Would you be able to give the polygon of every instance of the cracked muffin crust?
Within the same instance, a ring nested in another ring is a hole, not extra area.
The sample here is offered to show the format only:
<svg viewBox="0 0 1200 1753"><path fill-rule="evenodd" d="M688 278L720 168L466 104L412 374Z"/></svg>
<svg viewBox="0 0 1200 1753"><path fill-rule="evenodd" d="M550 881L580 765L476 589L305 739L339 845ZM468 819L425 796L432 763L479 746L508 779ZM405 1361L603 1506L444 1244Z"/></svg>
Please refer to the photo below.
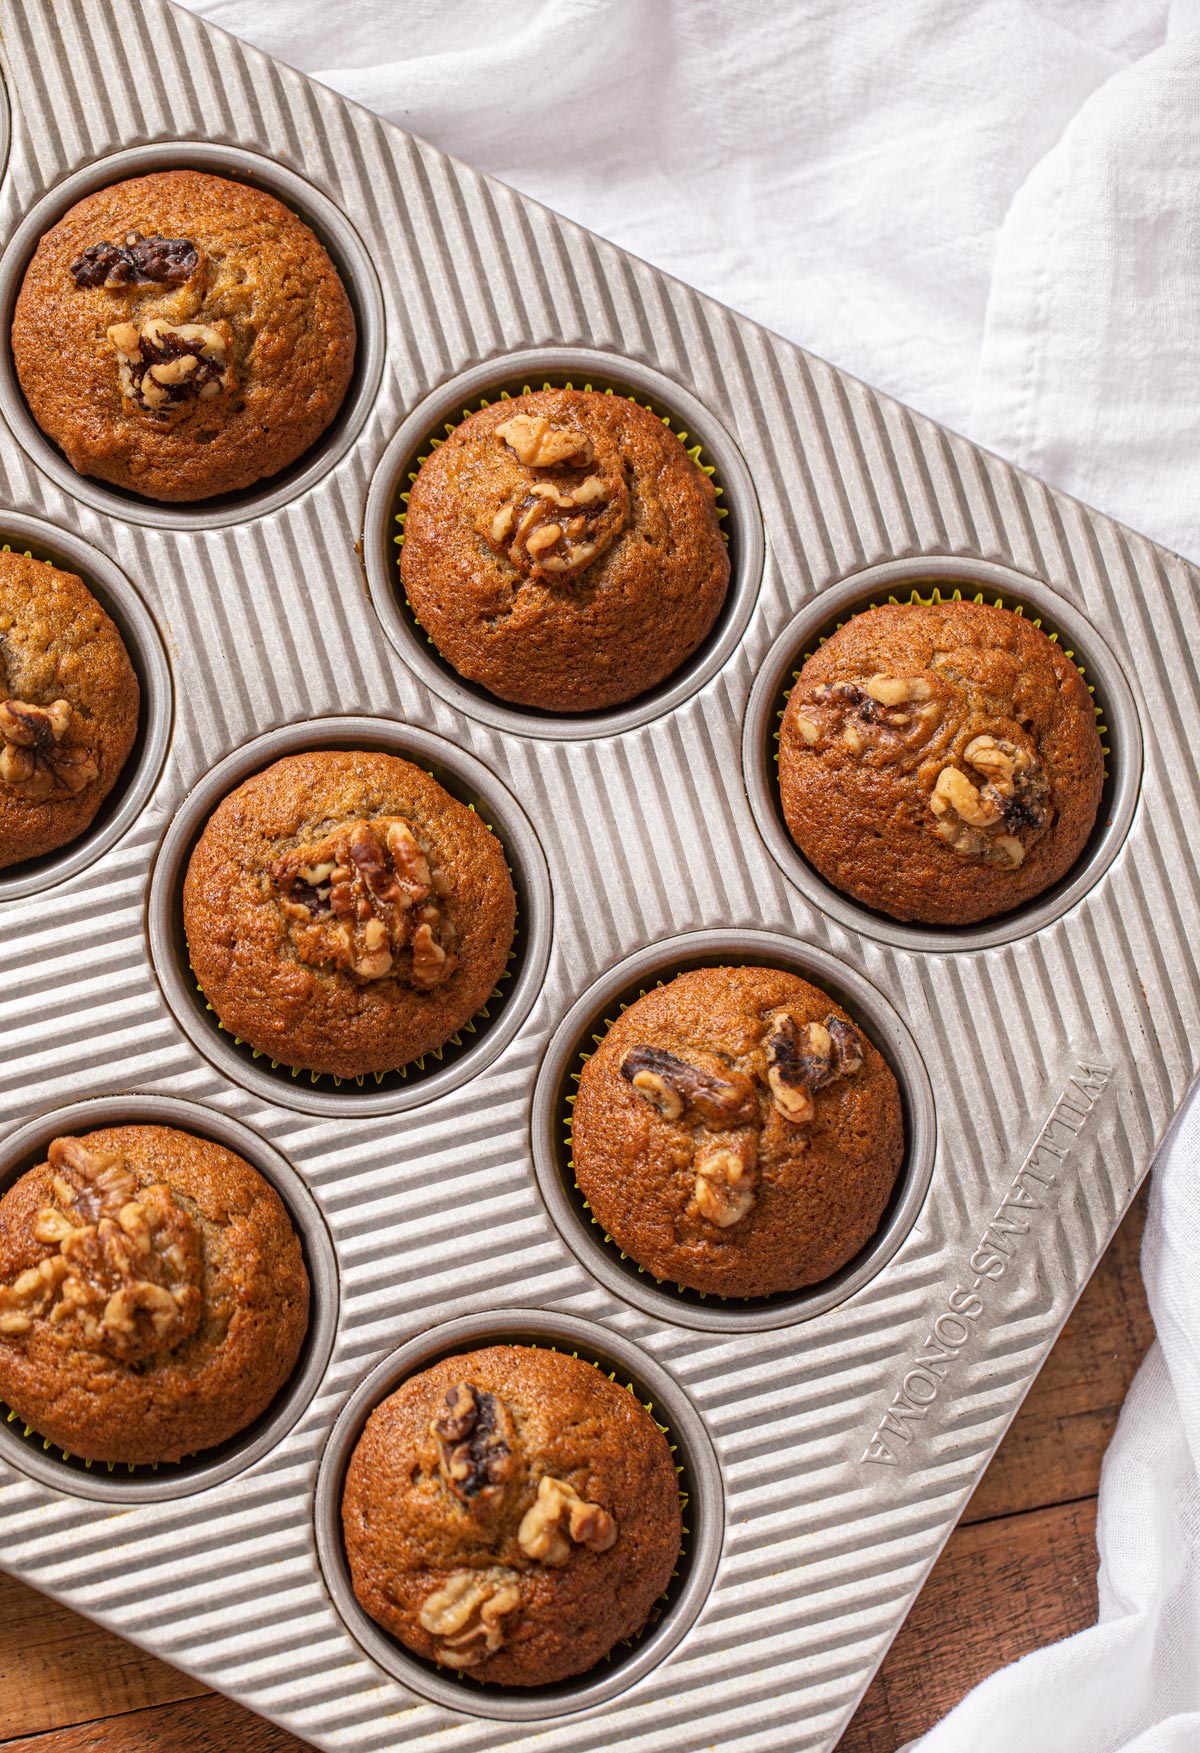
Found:
<svg viewBox="0 0 1200 1753"><path fill-rule="evenodd" d="M889 604L866 610L843 625L806 662L788 700L780 736L779 777L785 820L799 849L828 881L864 904L902 920L961 926L1004 913L1039 895L1066 874L1084 849L1096 821L1105 763L1090 693L1072 660L1036 626L1008 609L967 600L928 604Z"/></svg>
<svg viewBox="0 0 1200 1753"><path fill-rule="evenodd" d="M126 1125L53 1140L46 1160L21 1176L0 1201L0 1397L41 1436L71 1454L95 1461L136 1464L175 1461L228 1440L252 1423L268 1406L294 1370L308 1325L309 1285L299 1242L280 1197L246 1161L213 1141L159 1125Z"/></svg>
<svg viewBox="0 0 1200 1753"><path fill-rule="evenodd" d="M239 786L214 811L192 855L183 890L185 930L195 978L224 1028L285 1065L346 1078L393 1070L444 1044L486 1004L504 970L515 931L516 900L503 848L482 820L417 765L379 752L317 751L283 758Z"/></svg>
<svg viewBox="0 0 1200 1753"><path fill-rule="evenodd" d="M666 1438L635 1395L577 1357L529 1346L499 1345L444 1360L407 1381L372 1413L350 1463L342 1506L345 1545L356 1596L367 1613L414 1652L483 1681L530 1687L582 1674L620 1641L641 1631L670 1578L680 1551L681 1519L677 1478Z"/></svg>
<svg viewBox="0 0 1200 1753"><path fill-rule="evenodd" d="M0 551L0 869L40 856L77 839L90 825L119 776L137 735L140 696L137 678L116 625L77 576L27 556Z"/></svg>
<svg viewBox="0 0 1200 1753"><path fill-rule="evenodd" d="M904 1138L899 1086L883 1057L827 994L794 974L765 967L715 967L689 971L643 995L620 1015L584 1066L573 1111L572 1151L577 1181L598 1222L623 1251L658 1278L710 1294L745 1298L795 1290L830 1277L866 1245L879 1225L903 1160Z"/></svg>
<svg viewBox="0 0 1200 1753"><path fill-rule="evenodd" d="M630 700L670 676L707 637L724 603L730 570L711 483L669 428L651 411L622 396L553 388L500 401L469 416L425 459L410 492L400 570L411 606L440 652L460 674L506 701L556 712L595 711Z"/></svg>
<svg viewBox="0 0 1200 1753"><path fill-rule="evenodd" d="M190 169L151 174L110 186L82 199L42 238L24 277L13 319L12 344L18 376L33 417L78 471L164 502L194 501L243 488L284 468L307 450L336 416L351 379L356 341L354 315L336 268L313 232L275 197L239 182Z"/></svg>

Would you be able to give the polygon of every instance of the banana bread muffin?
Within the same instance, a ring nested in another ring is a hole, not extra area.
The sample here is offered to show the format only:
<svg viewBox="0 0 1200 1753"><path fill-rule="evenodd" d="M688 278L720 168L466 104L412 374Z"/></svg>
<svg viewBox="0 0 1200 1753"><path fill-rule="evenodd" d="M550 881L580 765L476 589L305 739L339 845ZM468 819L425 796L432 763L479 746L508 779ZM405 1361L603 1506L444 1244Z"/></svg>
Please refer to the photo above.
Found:
<svg viewBox="0 0 1200 1753"><path fill-rule="evenodd" d="M501 1345L447 1359L409 1380L374 1411L353 1454L343 1498L344 1539L356 1596L367 1613L415 1653L483 1681L531 1687L583 1673L623 1639L640 1632L671 1577L681 1544L680 1498L669 1446L656 1423L632 1393L577 1357L525 1346Z"/></svg>
<svg viewBox="0 0 1200 1753"><path fill-rule="evenodd" d="M114 623L78 577L41 561L8 551L0 553L0 869L42 855L73 841L87 829L116 782L136 738L139 712L139 684L121 637Z"/></svg>
<svg viewBox="0 0 1200 1753"><path fill-rule="evenodd" d="M649 410L623 396L553 388L498 402L469 416L426 458L411 489L400 570L410 604L439 651L460 674L510 702L557 712L597 710L629 700L665 679L693 653L711 630L724 602L731 568L718 525L713 486L669 428Z"/></svg>
<svg viewBox="0 0 1200 1753"><path fill-rule="evenodd" d="M515 930L515 897L502 846L481 819L416 765L383 752L318 751L283 758L228 795L211 817L192 855L184 886L184 926L195 977L224 1028L286 1065L347 1078L395 1069L442 1045L484 1006L505 968Z"/></svg>
<svg viewBox="0 0 1200 1753"><path fill-rule="evenodd" d="M623 1251L661 1280L728 1297L749 1297L799 1289L833 1275L868 1243L879 1224L903 1161L904 1137L899 1088L885 1060L828 995L794 974L770 968L738 966L695 969L645 994L620 1015L584 1066L573 1111L572 1140L576 1179L595 1217Z"/></svg>
<svg viewBox="0 0 1200 1753"><path fill-rule="evenodd" d="M18 377L34 418L78 471L162 501L192 501L243 488L288 466L314 442L336 416L352 376L356 339L353 311L334 265L309 227L264 190L191 169L146 175L105 188L82 199L41 240L24 277L13 319L12 342Z"/></svg>
<svg viewBox="0 0 1200 1753"><path fill-rule="evenodd" d="M299 1243L279 1196L246 1161L214 1142L158 1125L125 1125L52 1141L46 1161L26 1172L0 1200L0 1398L40 1435L74 1456L117 1463L165 1463L222 1443L246 1428L264 1411L292 1373L308 1328L309 1285Z"/></svg>
<svg viewBox="0 0 1200 1753"><path fill-rule="evenodd" d="M1072 660L1032 622L1004 608L965 600L878 606L845 622L805 663L789 699L780 737L779 778L786 824L803 855L836 887L868 906L902 920L961 926L1004 913L1042 893L1070 871L1096 824L1105 764L1091 695Z"/></svg>

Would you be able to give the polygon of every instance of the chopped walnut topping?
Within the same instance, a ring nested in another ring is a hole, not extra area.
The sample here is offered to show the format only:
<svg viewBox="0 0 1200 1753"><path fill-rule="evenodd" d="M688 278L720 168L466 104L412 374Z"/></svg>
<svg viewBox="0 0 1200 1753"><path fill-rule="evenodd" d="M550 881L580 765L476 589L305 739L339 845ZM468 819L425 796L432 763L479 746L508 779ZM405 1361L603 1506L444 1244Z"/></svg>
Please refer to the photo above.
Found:
<svg viewBox="0 0 1200 1753"><path fill-rule="evenodd" d="M439 1473L450 1491L464 1503L491 1503L500 1496L516 1470L515 1429L508 1408L499 1396L460 1381L445 1393L445 1412L431 1422L429 1429L437 1444Z"/></svg>
<svg viewBox="0 0 1200 1753"><path fill-rule="evenodd" d="M495 428L495 436L512 450L521 464L528 468L550 468L565 464L580 468L588 466L593 460L594 452L591 442L582 434L554 426L542 416L518 414Z"/></svg>
<svg viewBox="0 0 1200 1753"><path fill-rule="evenodd" d="M1041 829L1049 821L1051 810L1048 778L1037 755L1007 739L984 734L974 738L964 750L962 759L984 779L982 785L975 785L960 768L949 765L940 770L929 801L934 820L933 832L961 856L1013 870L1023 863L1027 850L1017 835L1021 828Z"/></svg>
<svg viewBox="0 0 1200 1753"><path fill-rule="evenodd" d="M71 265L70 271L78 287L102 287L114 289L137 285L182 283L191 278L199 266L200 255L195 245L186 238L167 238L157 234L146 237L135 231L127 232L123 246L104 241L89 246Z"/></svg>
<svg viewBox="0 0 1200 1753"><path fill-rule="evenodd" d="M0 702L0 782L29 797L41 799L56 791L79 793L98 776L99 768L89 749L79 740L83 723L66 700L55 700L45 707L12 699Z"/></svg>
<svg viewBox="0 0 1200 1753"><path fill-rule="evenodd" d="M815 1116L814 1093L842 1076L851 1075L860 1070L864 1056L862 1039L853 1025L831 1013L823 1023L809 1022L799 1025L791 1014L783 1010L773 1017L767 1036L767 1081L776 1107L783 1118L796 1125L810 1124Z"/></svg>
<svg viewBox="0 0 1200 1753"><path fill-rule="evenodd" d="M572 1544L582 1545L596 1552L608 1551L617 1539L619 1530L615 1519L598 1505L582 1499L568 1483L545 1475L540 1481L536 1500L523 1517L518 1532L518 1543L527 1557L556 1569L566 1564L571 1556Z"/></svg>
<svg viewBox="0 0 1200 1753"><path fill-rule="evenodd" d="M177 412L192 401L208 401L231 386L232 336L228 324L187 323L172 325L164 319L150 318L142 326L128 320L110 326L106 334L117 352L119 382L123 397L137 406L164 418Z"/></svg>
<svg viewBox="0 0 1200 1753"><path fill-rule="evenodd" d="M731 1227L745 1217L754 1206L756 1195L756 1134L750 1132L699 1144L694 1157L695 1179L694 1197L701 1216L721 1230Z"/></svg>
<svg viewBox="0 0 1200 1753"><path fill-rule="evenodd" d="M731 1069L727 1075L717 1075L680 1059L666 1051L642 1044L626 1052L620 1067L621 1076L659 1111L663 1118L674 1123L686 1115L715 1128L735 1126L757 1116L758 1106L752 1079Z"/></svg>
<svg viewBox="0 0 1200 1753"><path fill-rule="evenodd" d="M419 1613L419 1624L439 1641L435 1658L444 1665L458 1669L472 1668L501 1649L506 1635L505 1618L519 1608L521 1599L518 1574L502 1566L492 1566L485 1570L459 1570L452 1573L441 1587L428 1596Z"/></svg>
<svg viewBox="0 0 1200 1753"><path fill-rule="evenodd" d="M933 699L933 685L925 676L897 677L877 673L860 681L843 681L817 685L797 704L802 708L793 721L803 741L812 747L827 733L837 733L854 754L861 754L874 738L884 733L906 733L914 726L929 728L939 716L939 707Z"/></svg>
<svg viewBox="0 0 1200 1753"><path fill-rule="evenodd" d="M200 1250L193 1221L165 1185L156 1184L142 1190L120 1156L91 1151L78 1138L55 1139L48 1150L55 1204L38 1210L31 1231L36 1242L57 1249L0 1290L0 1340L24 1337L42 1319L67 1330L71 1343L134 1366L177 1349L198 1330L202 1311Z"/></svg>
<svg viewBox="0 0 1200 1753"><path fill-rule="evenodd" d="M437 902L444 899L450 885L406 820L397 817L381 817L372 822L358 821L343 825L317 844L296 846L278 858L268 873L299 960L310 965L331 965L367 981L397 973L396 957L409 949L408 980L419 991L433 990L453 974L458 960L450 948L455 932Z"/></svg>

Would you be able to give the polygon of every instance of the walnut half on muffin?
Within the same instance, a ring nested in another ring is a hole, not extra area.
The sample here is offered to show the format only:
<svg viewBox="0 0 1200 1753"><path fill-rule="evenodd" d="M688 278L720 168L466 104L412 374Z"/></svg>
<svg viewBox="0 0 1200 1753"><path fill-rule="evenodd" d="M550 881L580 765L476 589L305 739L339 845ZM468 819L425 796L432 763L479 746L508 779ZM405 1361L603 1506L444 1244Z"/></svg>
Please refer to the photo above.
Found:
<svg viewBox="0 0 1200 1753"><path fill-rule="evenodd" d="M92 1460L136 1464L176 1461L235 1437L264 1411L293 1372L307 1331L310 1290L301 1248L281 1199L257 1171L225 1147L170 1127L125 1125L52 1141L45 1161L25 1173L0 1200L0 1398L40 1435L69 1453Z"/></svg>
<svg viewBox="0 0 1200 1753"><path fill-rule="evenodd" d="M962 926L1002 914L1040 895L1065 875L1083 851L1097 819L1105 762L1091 695L1073 660L1035 624L1006 608L966 600L882 605L853 616L805 662L789 698L780 735L779 780L785 819L798 848L820 873L849 896L896 919Z"/></svg>
<svg viewBox="0 0 1200 1753"><path fill-rule="evenodd" d="M679 1490L670 1450L657 1424L633 1394L578 1357L530 1346L500 1345L444 1360L407 1381L372 1413L350 1463L342 1506L344 1537L355 1593L365 1612L416 1653L480 1680L518 1686L545 1684L587 1671L620 1641L641 1631L671 1576L682 1542Z"/></svg>
<svg viewBox="0 0 1200 1753"><path fill-rule="evenodd" d="M643 995L621 1014L584 1065L573 1110L572 1153L577 1181L597 1221L625 1253L660 1279L708 1294L748 1298L799 1289L830 1277L867 1244L879 1225L902 1164L905 1135L896 1078L876 1048L827 994L792 973L771 968L738 966L694 969Z"/></svg>
<svg viewBox="0 0 1200 1753"><path fill-rule="evenodd" d="M706 639L724 604L731 568L718 523L714 487L672 431L651 411L624 396L549 388L500 401L469 416L428 455L411 487L400 571L410 604L440 652L458 672L505 701L555 712L595 711L630 700L669 677Z"/></svg>
<svg viewBox="0 0 1200 1753"><path fill-rule="evenodd" d="M90 825L119 776L135 741L139 714L139 684L118 628L78 577L29 556L0 551L0 869L48 853L78 838Z"/></svg>
<svg viewBox="0 0 1200 1753"><path fill-rule="evenodd" d="M42 238L25 274L15 309L11 339L19 381L34 418L77 470L161 501L195 501L247 486L290 465L334 420L351 380L357 342L353 310L334 264L309 227L271 194L237 181L192 170L173 170L130 179L85 196Z"/></svg>
<svg viewBox="0 0 1200 1753"><path fill-rule="evenodd" d="M481 1010L504 971L515 931L515 894L502 846L480 817L414 764L383 752L317 751L283 758L233 791L213 813L192 855L184 886L184 926L195 977L223 1027L289 1066L346 1078L395 1069L441 1046Z"/></svg>

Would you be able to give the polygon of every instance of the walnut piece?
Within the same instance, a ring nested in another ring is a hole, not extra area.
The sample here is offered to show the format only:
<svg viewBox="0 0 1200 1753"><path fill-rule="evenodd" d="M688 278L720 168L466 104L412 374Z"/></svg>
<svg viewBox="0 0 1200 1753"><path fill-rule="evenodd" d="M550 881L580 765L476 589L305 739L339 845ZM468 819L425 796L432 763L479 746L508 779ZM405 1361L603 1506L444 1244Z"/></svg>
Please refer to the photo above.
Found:
<svg viewBox="0 0 1200 1753"><path fill-rule="evenodd" d="M78 287L102 287L114 289L137 285L182 283L191 278L199 266L200 255L195 245L186 238L167 238L157 234L146 237L135 231L127 232L123 246L103 240L88 247L71 265L70 271Z"/></svg>
<svg viewBox="0 0 1200 1753"><path fill-rule="evenodd" d="M76 1138L61 1138L49 1145L54 1204L40 1209L32 1222L33 1239L56 1250L0 1289L0 1339L22 1338L43 1318L64 1331L72 1344L104 1353L122 1363L138 1365L179 1348L199 1327L202 1308L200 1251L194 1224L167 1187L158 1183L139 1191L137 1180L119 1156L92 1151Z"/></svg>
<svg viewBox="0 0 1200 1753"><path fill-rule="evenodd" d="M811 747L827 735L838 734L855 755L860 753L882 734L907 732L914 726L928 730L940 714L931 682L923 676L898 677L878 673L858 681L842 681L817 685L798 704L798 710L793 722L802 740Z"/></svg>
<svg viewBox="0 0 1200 1753"><path fill-rule="evenodd" d="M445 1410L429 1427L437 1445L439 1473L450 1491L462 1502L488 1504L500 1497L516 1469L516 1436L511 1414L501 1397L462 1381L449 1388L445 1396Z"/></svg>
<svg viewBox="0 0 1200 1753"><path fill-rule="evenodd" d="M667 1120L673 1123L687 1116L715 1128L739 1125L757 1116L757 1099L751 1078L731 1069L723 1076L707 1071L658 1048L639 1044L625 1052L619 1074Z"/></svg>
<svg viewBox="0 0 1200 1753"><path fill-rule="evenodd" d="M961 856L1012 870L1023 864L1027 849L1017 835L1021 828L1043 829L1051 815L1048 777L1036 753L1006 739L984 734L974 738L963 751L963 759L984 781L978 786L959 768L949 764L939 772L929 803L934 819L933 832Z"/></svg>
<svg viewBox="0 0 1200 1753"><path fill-rule="evenodd" d="M862 1039L853 1025L831 1013L824 1021L799 1024L788 1011L781 1011L772 1018L766 1041L768 1070L767 1081L776 1108L783 1118L795 1125L810 1124L815 1117L814 1093L841 1077L855 1074L862 1066L864 1055Z"/></svg>
<svg viewBox="0 0 1200 1753"><path fill-rule="evenodd" d="M756 1197L756 1133L748 1132L702 1143L697 1147L694 1158L695 1180L694 1195L697 1208L704 1219L719 1229L730 1228L744 1218L754 1206Z"/></svg>
<svg viewBox="0 0 1200 1753"><path fill-rule="evenodd" d="M523 466L531 471L558 470L555 480L538 479L519 489L482 523L481 530L489 545L525 575L562 582L579 575L609 546L624 523L623 482L596 472L579 477L564 475L563 470L580 471L590 467L594 459L593 445L584 435L556 427L541 416L517 415L495 429L496 437L507 445Z"/></svg>
<svg viewBox="0 0 1200 1753"><path fill-rule="evenodd" d="M518 1573L499 1565L483 1570L460 1570L452 1572L444 1584L428 1596L418 1615L420 1625L439 1641L435 1658L444 1665L458 1669L472 1668L502 1648L506 1633L505 1618L520 1607L521 1598Z"/></svg>
<svg viewBox="0 0 1200 1753"><path fill-rule="evenodd" d="M41 800L56 791L77 794L98 776L99 768L89 749L79 740L84 726L66 699L54 700L47 707L11 699L0 702L0 782L25 796Z"/></svg>
<svg viewBox="0 0 1200 1753"><path fill-rule="evenodd" d="M194 401L208 401L230 387L232 380L231 364L232 336L227 324L187 323L172 325L164 319L151 318L140 325L128 320L110 326L106 334L117 352L119 382L122 395L137 407L167 418Z"/></svg>
<svg viewBox="0 0 1200 1753"><path fill-rule="evenodd" d="M267 880L278 894L280 909L299 960L310 966L331 965L369 982L396 973L396 957L405 949L411 950L408 979L415 989L429 992L447 980L457 967L457 958L450 948L456 933L437 902L443 900L451 885L407 821L398 817L380 817L372 822L354 821L338 828L314 845L299 845L284 853L269 869Z"/></svg>
<svg viewBox="0 0 1200 1753"><path fill-rule="evenodd" d="M522 1519L518 1532L518 1543L527 1557L553 1568L564 1566L570 1558L573 1544L582 1545L597 1553L609 1550L617 1539L619 1530L615 1519L599 1506L585 1500L566 1482L544 1475L539 1484L537 1498Z"/></svg>

